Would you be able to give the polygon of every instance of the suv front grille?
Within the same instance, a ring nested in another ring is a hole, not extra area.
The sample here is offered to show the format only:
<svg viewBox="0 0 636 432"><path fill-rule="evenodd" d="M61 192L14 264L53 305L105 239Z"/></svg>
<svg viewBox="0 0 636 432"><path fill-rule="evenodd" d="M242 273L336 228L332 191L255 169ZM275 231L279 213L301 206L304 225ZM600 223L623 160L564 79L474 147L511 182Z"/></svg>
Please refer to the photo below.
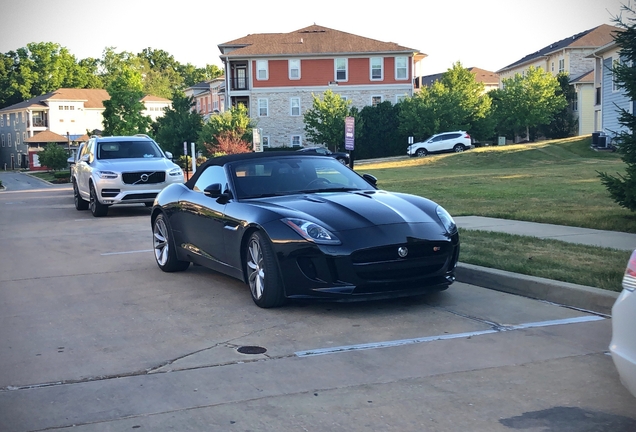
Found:
<svg viewBox="0 0 636 432"><path fill-rule="evenodd" d="M164 183L166 174L165 171L156 172L144 171L138 172L132 172L122 173L122 179L125 184L151 184Z"/></svg>

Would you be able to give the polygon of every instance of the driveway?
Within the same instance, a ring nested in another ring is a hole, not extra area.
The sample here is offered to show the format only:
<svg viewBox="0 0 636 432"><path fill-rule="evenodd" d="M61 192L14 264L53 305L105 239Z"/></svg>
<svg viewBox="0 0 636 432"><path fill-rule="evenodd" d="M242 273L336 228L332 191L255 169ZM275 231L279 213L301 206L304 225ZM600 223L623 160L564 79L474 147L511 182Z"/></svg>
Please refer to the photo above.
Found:
<svg viewBox="0 0 636 432"><path fill-rule="evenodd" d="M53 185L36 177L17 171L0 171L0 180L6 191L19 191L39 189L43 188L50 189L61 189L70 188L70 185Z"/></svg>
<svg viewBox="0 0 636 432"><path fill-rule="evenodd" d="M45 188L0 194L0 431L78 430L221 431L496 431L636 431L636 401L622 386L607 351L611 329L610 318L458 282L439 294L390 301L355 303L291 303L279 309L264 310L254 306L247 287L241 282L200 267L172 274L159 271L152 256L149 211L143 206L113 207L106 218L93 218L89 212L75 210L70 189Z"/></svg>

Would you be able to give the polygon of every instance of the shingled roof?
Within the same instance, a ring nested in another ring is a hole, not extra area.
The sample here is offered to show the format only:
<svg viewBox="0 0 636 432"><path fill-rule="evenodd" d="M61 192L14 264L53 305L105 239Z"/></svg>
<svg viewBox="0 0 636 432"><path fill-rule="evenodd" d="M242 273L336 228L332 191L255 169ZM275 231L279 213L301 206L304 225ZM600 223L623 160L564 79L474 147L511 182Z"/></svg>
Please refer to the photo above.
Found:
<svg viewBox="0 0 636 432"><path fill-rule="evenodd" d="M111 98L106 90L102 89L81 89L62 88L10 106L5 108L0 111L6 111L23 109L28 108L45 108L49 106L48 101L56 100L57 101L84 101L84 108L104 108L103 101Z"/></svg>
<svg viewBox="0 0 636 432"><path fill-rule="evenodd" d="M501 69L497 73L514 68L520 65L534 61L537 59L567 48L594 48L602 46L609 43L613 40L613 34L621 29L617 27L605 24L599 26L579 33L551 44L533 53L528 55Z"/></svg>
<svg viewBox="0 0 636 432"><path fill-rule="evenodd" d="M221 58L225 58L269 56L297 56L321 54L325 55L359 53L404 53L413 54L418 52L418 50L402 46L392 42L384 42L332 29L315 24L289 33L273 33L251 34L241 38L218 45L222 54Z"/></svg>
<svg viewBox="0 0 636 432"><path fill-rule="evenodd" d="M478 82L484 83L485 85L490 84L498 84L499 78L496 73L479 68L475 67L471 67L466 69L471 72L475 77L475 81ZM421 76L422 84L426 86L431 86L435 82L440 80L445 72L436 74L424 76Z"/></svg>

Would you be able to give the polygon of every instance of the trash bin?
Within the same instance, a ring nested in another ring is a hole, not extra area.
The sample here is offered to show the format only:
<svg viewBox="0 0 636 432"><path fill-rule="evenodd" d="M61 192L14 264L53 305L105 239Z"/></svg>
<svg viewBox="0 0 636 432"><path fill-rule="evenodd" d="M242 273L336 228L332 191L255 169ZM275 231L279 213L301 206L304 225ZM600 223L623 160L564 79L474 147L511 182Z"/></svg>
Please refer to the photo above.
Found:
<svg viewBox="0 0 636 432"><path fill-rule="evenodd" d="M592 135L592 145L594 146L598 146L598 140L601 134L601 132L593 132Z"/></svg>

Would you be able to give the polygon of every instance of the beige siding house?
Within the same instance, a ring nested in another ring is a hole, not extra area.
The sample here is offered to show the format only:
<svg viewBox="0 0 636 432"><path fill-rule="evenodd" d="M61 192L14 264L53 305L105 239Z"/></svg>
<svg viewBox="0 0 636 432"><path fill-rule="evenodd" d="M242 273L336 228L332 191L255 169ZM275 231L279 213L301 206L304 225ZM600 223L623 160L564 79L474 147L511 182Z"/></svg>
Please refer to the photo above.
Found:
<svg viewBox="0 0 636 432"><path fill-rule="evenodd" d="M589 56L593 51L613 41L613 33L619 31L617 27L605 24L582 32L551 44L533 53L529 54L515 62L497 71L501 81L513 77L517 74L523 75L532 65L554 75L563 72L569 74L571 84L577 92L577 103L575 107L579 125L579 134L590 134L594 129L594 105L590 98L594 91L594 81L589 77L589 73L594 70L594 60Z"/></svg>

